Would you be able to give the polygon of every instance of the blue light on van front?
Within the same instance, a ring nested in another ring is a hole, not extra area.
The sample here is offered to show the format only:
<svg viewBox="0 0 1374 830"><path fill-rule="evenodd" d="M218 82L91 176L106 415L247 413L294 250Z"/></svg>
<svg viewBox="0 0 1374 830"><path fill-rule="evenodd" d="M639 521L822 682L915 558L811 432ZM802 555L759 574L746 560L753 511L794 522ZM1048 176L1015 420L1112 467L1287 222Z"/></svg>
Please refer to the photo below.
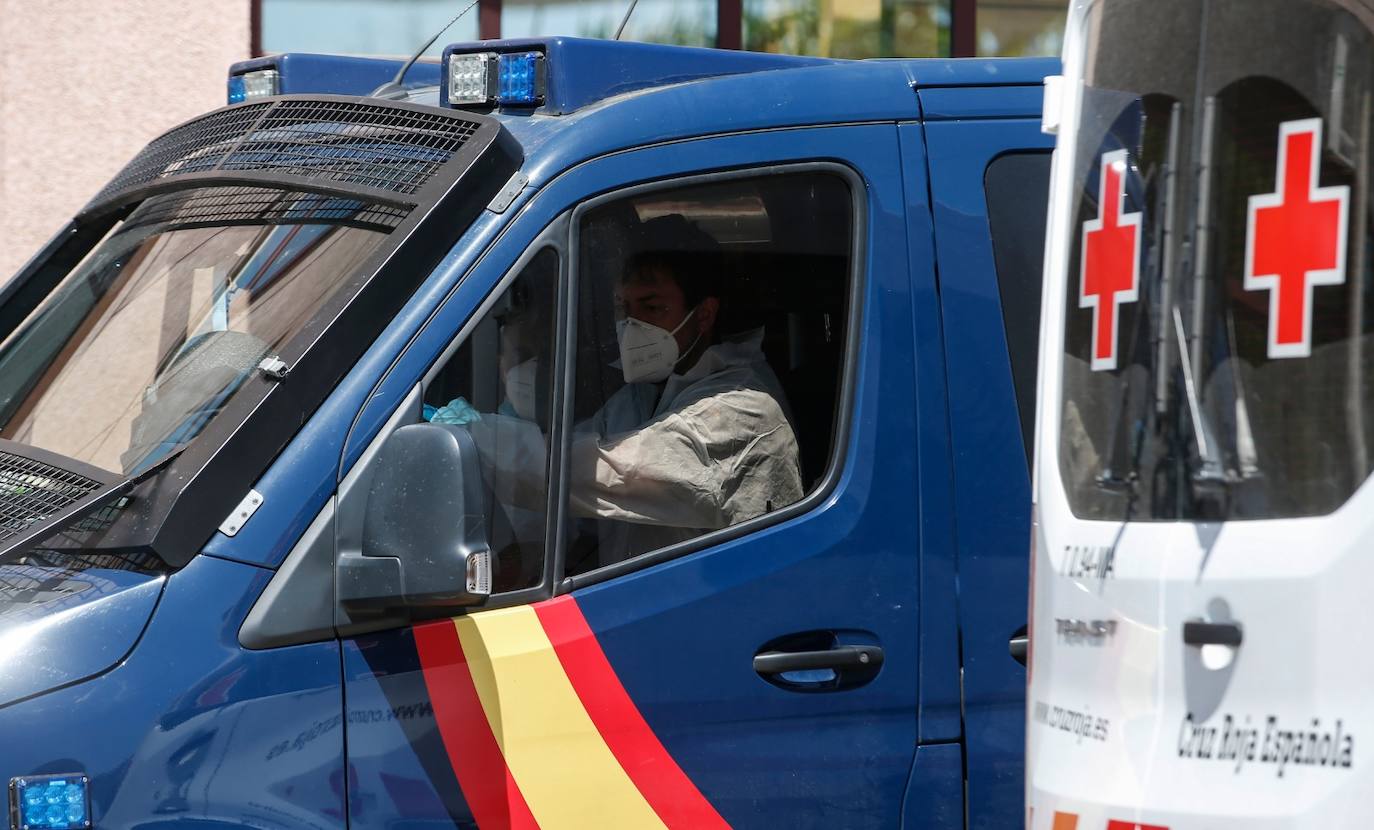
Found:
<svg viewBox="0 0 1374 830"><path fill-rule="evenodd" d="M233 104L242 103L246 98L246 90L243 76L239 75L235 75L228 78L228 104Z"/></svg>
<svg viewBox="0 0 1374 830"><path fill-rule="evenodd" d="M33 776L16 778L10 781L11 815L12 827L16 830L84 830L91 827L89 780L84 774L77 774Z"/></svg>
<svg viewBox="0 0 1374 830"><path fill-rule="evenodd" d="M275 69L263 69L230 76L228 80L228 103L232 105L253 99L278 95L280 88L280 73Z"/></svg>
<svg viewBox="0 0 1374 830"><path fill-rule="evenodd" d="M538 52L525 52L499 55L497 102L502 105L537 105L542 101L545 83L545 73L544 56Z"/></svg>

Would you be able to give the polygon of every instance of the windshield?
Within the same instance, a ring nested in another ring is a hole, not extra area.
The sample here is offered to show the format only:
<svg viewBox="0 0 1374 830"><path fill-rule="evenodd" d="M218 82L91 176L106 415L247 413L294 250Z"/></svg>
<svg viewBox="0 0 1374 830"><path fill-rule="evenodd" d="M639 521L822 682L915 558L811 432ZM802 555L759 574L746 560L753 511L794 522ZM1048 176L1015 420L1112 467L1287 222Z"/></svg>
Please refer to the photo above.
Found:
<svg viewBox="0 0 1374 830"><path fill-rule="evenodd" d="M1368 476L1374 456L1374 378L1368 370L1374 345L1374 293L1371 288L1370 137L1374 121L1374 16L1362 4L1332 0L1103 0L1090 9L1074 167L1076 203L1071 205L1059 462L1071 507L1082 518L1181 519L1275 518L1326 514L1338 508Z"/></svg>
<svg viewBox="0 0 1374 830"><path fill-rule="evenodd" d="M147 200L78 265L28 320L0 345L0 437L29 444L112 471L128 474L141 472L194 439L262 366L271 371L276 354L384 241L388 228L366 213L376 208L332 197L249 188L206 188L157 196Z"/></svg>

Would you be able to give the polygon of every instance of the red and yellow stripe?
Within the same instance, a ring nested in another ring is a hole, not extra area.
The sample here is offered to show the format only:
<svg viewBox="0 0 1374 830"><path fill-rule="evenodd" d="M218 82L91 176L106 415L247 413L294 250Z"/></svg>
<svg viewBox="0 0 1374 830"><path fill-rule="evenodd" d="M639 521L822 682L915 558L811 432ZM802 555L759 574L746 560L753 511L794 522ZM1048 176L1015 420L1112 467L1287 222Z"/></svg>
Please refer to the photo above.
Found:
<svg viewBox="0 0 1374 830"><path fill-rule="evenodd" d="M1060 811L1053 812L1052 824L1050 830L1078 830L1079 824L1079 815ZM1169 830L1169 828L1159 825L1147 825L1132 821L1108 820L1105 830ZM1030 813L1030 819L1033 827L1033 809Z"/></svg>
<svg viewBox="0 0 1374 830"><path fill-rule="evenodd" d="M649 827L725 828L729 827L664 748L627 693L574 600L567 595L538 605L490 611L417 627L414 635L441 736L466 801L480 828Z"/></svg>

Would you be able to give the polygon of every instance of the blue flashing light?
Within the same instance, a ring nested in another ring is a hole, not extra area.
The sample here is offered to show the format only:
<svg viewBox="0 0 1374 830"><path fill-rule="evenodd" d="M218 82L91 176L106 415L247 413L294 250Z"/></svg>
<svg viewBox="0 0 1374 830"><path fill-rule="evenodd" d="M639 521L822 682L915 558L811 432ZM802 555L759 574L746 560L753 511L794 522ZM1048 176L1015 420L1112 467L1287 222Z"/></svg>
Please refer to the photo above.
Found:
<svg viewBox="0 0 1374 830"><path fill-rule="evenodd" d="M243 103L246 99L246 87L244 79L242 75L234 75L229 77L228 82L228 105Z"/></svg>
<svg viewBox="0 0 1374 830"><path fill-rule="evenodd" d="M544 56L537 51L499 55L497 102L502 105L538 105L543 99L545 80Z"/></svg>
<svg viewBox="0 0 1374 830"><path fill-rule="evenodd" d="M85 830L92 827L90 803L89 779L82 773L23 777L11 779L11 813L17 823L17 830Z"/></svg>
<svg viewBox="0 0 1374 830"><path fill-rule="evenodd" d="M228 104L233 104L276 95L280 93L281 79L280 72L274 68L265 68L230 75L228 83Z"/></svg>

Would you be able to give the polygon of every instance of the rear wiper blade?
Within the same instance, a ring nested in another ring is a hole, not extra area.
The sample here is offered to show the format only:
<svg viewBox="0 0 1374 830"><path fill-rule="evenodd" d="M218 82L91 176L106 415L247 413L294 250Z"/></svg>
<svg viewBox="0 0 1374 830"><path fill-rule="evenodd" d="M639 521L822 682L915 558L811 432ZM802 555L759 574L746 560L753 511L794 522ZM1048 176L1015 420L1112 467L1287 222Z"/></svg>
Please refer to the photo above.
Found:
<svg viewBox="0 0 1374 830"><path fill-rule="evenodd" d="M1200 466L1191 477L1195 485L1203 489L1224 488L1233 483L1233 476L1229 475L1221 461L1215 434L1201 408L1194 374L1180 310L1176 305L1173 309L1173 321L1178 344L1180 365L1183 376L1186 401L1195 441Z"/></svg>
<svg viewBox="0 0 1374 830"><path fill-rule="evenodd" d="M1164 365L1158 361L1147 372L1144 386L1139 392L1140 401L1131 402L1132 384L1130 368L1122 370L1118 383L1118 394L1107 446L1108 454L1102 469L1095 482L1100 488L1111 492L1135 495L1150 412L1158 402L1158 394L1153 392ZM1140 312L1136 317L1129 336L1122 342L1130 344L1133 356L1140 343L1142 325L1152 329L1150 313L1156 282L1142 275L1138 300ZM1158 242L1150 247L1151 256L1143 273L1151 275L1162 268L1155 258L1166 247ZM1142 181L1139 196L1142 203L1147 189ZM1153 353L1152 343L1145 354ZM1122 447L1123 437L1127 443Z"/></svg>
<svg viewBox="0 0 1374 830"><path fill-rule="evenodd" d="M1130 402L1131 383L1128 375L1123 373L1118 381L1119 389L1107 445L1107 454L1101 472L1095 479L1096 486L1109 492L1122 493L1134 490L1138 483L1140 459L1143 447L1145 430L1143 417L1132 417ZM1122 447L1124 433L1129 443Z"/></svg>

